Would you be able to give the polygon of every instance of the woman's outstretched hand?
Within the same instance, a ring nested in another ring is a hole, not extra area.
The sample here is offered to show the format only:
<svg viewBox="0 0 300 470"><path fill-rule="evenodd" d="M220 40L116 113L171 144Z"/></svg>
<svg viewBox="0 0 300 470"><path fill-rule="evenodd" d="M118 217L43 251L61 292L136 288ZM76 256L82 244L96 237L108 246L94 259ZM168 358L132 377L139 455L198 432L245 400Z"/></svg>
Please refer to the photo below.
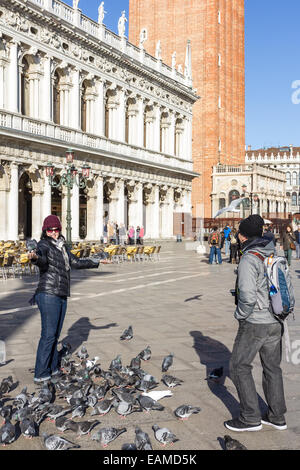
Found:
<svg viewBox="0 0 300 470"><path fill-rule="evenodd" d="M30 260L33 259L38 259L38 257L36 253L34 252L36 251L31 251L33 252L28 252L28 253L27 255Z"/></svg>

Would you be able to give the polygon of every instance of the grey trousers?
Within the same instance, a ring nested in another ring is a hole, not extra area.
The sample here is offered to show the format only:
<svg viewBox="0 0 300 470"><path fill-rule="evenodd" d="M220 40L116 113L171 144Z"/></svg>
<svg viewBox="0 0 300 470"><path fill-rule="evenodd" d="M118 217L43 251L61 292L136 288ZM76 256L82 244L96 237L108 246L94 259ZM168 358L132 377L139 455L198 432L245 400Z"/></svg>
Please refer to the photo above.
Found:
<svg viewBox="0 0 300 470"><path fill-rule="evenodd" d="M239 419L246 424L258 425L261 421L261 412L259 407L258 398L252 374L252 363L258 352L260 357L262 368L262 383L266 401L268 405L268 418L273 421L279 424L285 423L284 413L286 412L286 408L283 385L282 372L280 366L282 354L282 343L283 327L280 323L268 324L256 324L245 321L240 321L238 331L233 348L230 364L230 376L237 390L240 402L240 415Z"/></svg>

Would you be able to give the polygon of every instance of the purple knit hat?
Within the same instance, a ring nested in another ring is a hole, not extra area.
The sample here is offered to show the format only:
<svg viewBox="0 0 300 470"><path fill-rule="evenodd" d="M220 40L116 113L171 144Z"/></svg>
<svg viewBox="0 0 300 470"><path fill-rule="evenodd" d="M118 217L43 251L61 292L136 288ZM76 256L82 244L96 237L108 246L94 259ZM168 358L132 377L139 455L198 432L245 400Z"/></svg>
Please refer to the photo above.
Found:
<svg viewBox="0 0 300 470"><path fill-rule="evenodd" d="M51 228L58 228L61 232L62 228L61 223L59 218L58 217L54 215L49 215L51 216L46 217L43 223L42 231L43 230L44 231Z"/></svg>

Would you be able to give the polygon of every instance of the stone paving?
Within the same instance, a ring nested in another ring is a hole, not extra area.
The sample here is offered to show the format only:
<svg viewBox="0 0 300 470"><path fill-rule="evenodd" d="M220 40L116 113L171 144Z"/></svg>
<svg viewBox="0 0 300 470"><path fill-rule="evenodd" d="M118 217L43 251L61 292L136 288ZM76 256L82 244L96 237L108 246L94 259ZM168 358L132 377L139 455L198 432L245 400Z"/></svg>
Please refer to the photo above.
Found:
<svg viewBox="0 0 300 470"><path fill-rule="evenodd" d="M157 378L161 378L161 365L164 355L174 352L174 363L168 372L185 381L182 385L173 389L173 396L160 401L165 407L163 412L133 413L123 420L113 411L100 419L101 423L95 430L105 426L126 427L128 431L108 446L110 450L120 449L125 442L133 442L135 425L139 425L150 437L155 451L162 448L153 437L152 425L166 426L176 434L179 439L171 450L221 450L223 434L229 434L238 439L250 449L300 449L300 379L299 374L300 352L300 316L296 310L296 320L289 320L289 329L292 348L292 363L283 358L283 367L287 408L288 431L277 431L265 426L261 432L232 433L224 428L224 421L238 414L239 405L235 388L228 376L228 362L238 325L233 316L234 305L229 290L235 286L234 266L225 262L221 265L208 265L207 258L185 249L185 243L169 243L164 245L160 261L154 262L125 263L118 265L102 265L101 270L77 271L72 272L72 293L61 337L69 341L76 351L84 342L87 346L90 357L98 355L103 368L107 369L112 358L121 353L123 365L127 365L133 357L148 345L152 346L152 359L147 363L142 363L142 367ZM0 281L0 339L5 340L7 351L7 365L0 367L0 380L10 374L20 385L10 394L13 398L26 384L30 393L36 390L30 368L34 367L35 355L40 334L39 310L29 307L28 301L34 290L38 278L27 276L20 279L10 279L6 282ZM201 412L186 421L178 421L173 413L176 407L184 403L201 406ZM14 443L3 449L43 449L40 437L28 441L21 435ZM77 441L73 432L67 430L65 437L81 444L81 449L103 449L87 435ZM261 384L261 366L257 357L253 370L262 409L266 407ZM206 380L207 372L220 365L224 366L225 373L222 381L216 384ZM292 271L297 301L300 305L300 295L297 286L300 275L300 261L293 260ZM121 342L118 337L131 323L135 336L130 342ZM45 421L40 425L40 432L56 433L55 424ZM89 408L84 419L91 419ZM162 384L157 388L164 390L166 386Z"/></svg>

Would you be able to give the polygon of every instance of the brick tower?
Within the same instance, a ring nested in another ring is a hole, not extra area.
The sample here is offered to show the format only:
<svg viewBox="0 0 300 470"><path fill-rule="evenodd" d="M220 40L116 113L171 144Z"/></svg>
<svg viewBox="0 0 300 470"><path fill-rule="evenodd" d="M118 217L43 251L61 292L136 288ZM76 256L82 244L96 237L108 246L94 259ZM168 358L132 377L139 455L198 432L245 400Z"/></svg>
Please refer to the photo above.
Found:
<svg viewBox="0 0 300 470"><path fill-rule="evenodd" d="M193 130L193 150L194 170L202 175L194 180L192 193L193 215L211 217L212 166L219 162L223 164L235 164L244 163L245 146L244 43L244 0L129 0L129 41L138 45L142 28L146 28L148 37L144 45L146 51L155 56L156 41L161 40L162 61L170 65L172 54L176 50L176 63L184 66L187 40L191 40L193 85L201 99L194 105Z"/></svg>

